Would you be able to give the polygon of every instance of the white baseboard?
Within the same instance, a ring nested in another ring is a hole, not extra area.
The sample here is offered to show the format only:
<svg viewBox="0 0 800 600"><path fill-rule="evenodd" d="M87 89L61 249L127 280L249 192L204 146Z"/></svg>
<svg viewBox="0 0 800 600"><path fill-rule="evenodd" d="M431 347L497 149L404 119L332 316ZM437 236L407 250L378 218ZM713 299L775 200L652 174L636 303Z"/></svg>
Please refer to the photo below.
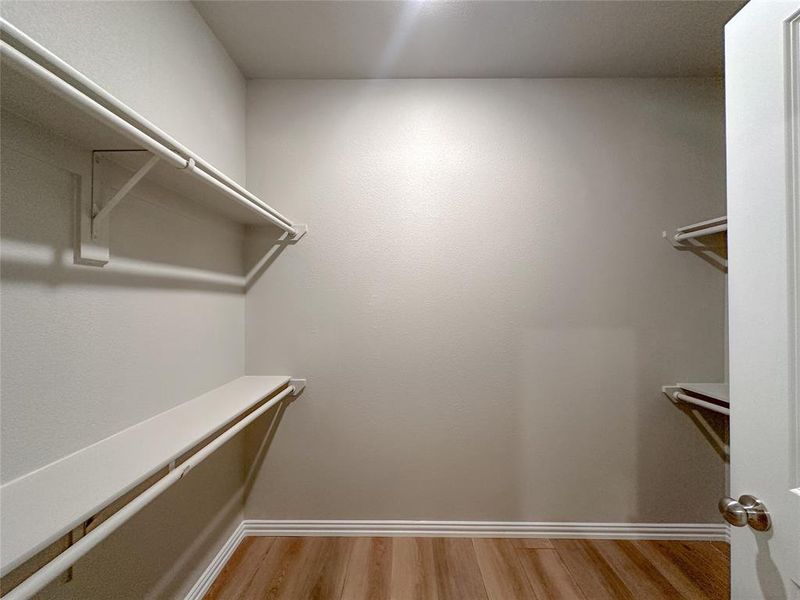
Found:
<svg viewBox="0 0 800 600"><path fill-rule="evenodd" d="M604 539L729 541L729 527L723 524L645 523L574 523L528 522L452 521L362 520L270 520L248 519L240 524L188 594L185 600L201 600L243 538L249 536L274 536L278 537L301 536L318 537L329 536L426 537L563 538Z"/></svg>
<svg viewBox="0 0 800 600"><path fill-rule="evenodd" d="M519 537L560 538L631 539L698 540L728 541L727 525L722 524L602 523L507 522L471 521L415 521L393 520L372 521L366 520L251 520L244 520L245 535L256 536L377 536L400 537L486 537L509 538Z"/></svg>
<svg viewBox="0 0 800 600"><path fill-rule="evenodd" d="M205 595L232 555L240 543L247 534L245 532L245 525L246 521L242 521L236 528L194 585L186 595L186 600L201 600Z"/></svg>

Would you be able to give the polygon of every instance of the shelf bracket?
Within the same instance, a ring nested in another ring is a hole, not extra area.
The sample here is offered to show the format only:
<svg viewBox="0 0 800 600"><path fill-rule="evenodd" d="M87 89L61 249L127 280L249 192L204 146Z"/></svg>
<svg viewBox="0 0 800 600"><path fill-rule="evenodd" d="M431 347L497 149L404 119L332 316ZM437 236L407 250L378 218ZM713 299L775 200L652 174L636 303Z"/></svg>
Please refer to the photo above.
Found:
<svg viewBox="0 0 800 600"><path fill-rule="evenodd" d="M160 157L153 155L131 175L120 184L118 174L114 176L115 182L111 184L111 157L126 154L140 156L142 152L150 153L146 150L120 150L116 151L92 151L91 190L89 197L81 200L79 225L80 235L80 263L103 267L109 260L109 216L118 205L159 161Z"/></svg>
<svg viewBox="0 0 800 600"><path fill-rule="evenodd" d="M704 244L692 238L679 241L675 239L675 234L668 233L667 231L662 231L662 237L670 243L675 249L683 251L688 251L693 253L724 272L727 272L728 264L727 258L720 255L720 252L725 250L727 246L723 243L713 244Z"/></svg>
<svg viewBox="0 0 800 600"><path fill-rule="evenodd" d="M291 378L288 384L294 388L294 390L291 395L294 396L299 396L305 388L307 380L305 379L299 379Z"/></svg>
<svg viewBox="0 0 800 600"><path fill-rule="evenodd" d="M671 234L666 231L662 231L662 238L666 239L674 248L684 250L707 251L715 251L726 248L726 244L722 243L712 244L703 244L690 239L679 241L675 239L675 234Z"/></svg>
<svg viewBox="0 0 800 600"><path fill-rule="evenodd" d="M709 421L703 411L699 410L698 406L691 403L683 403L688 410L691 417L702 429L707 439L711 442L714 447L716 452L725 460L729 460L730 454L730 449L729 444L724 435L721 435ZM675 395L684 392L683 388L675 385L661 387L662 391L673 404L680 406L683 402ZM701 401L701 406L709 403Z"/></svg>
<svg viewBox="0 0 800 600"><path fill-rule="evenodd" d="M305 224L295 224L294 227L297 232L295 236L290 236L287 232L283 237L283 241L285 241L292 244L295 243L305 236L308 231L308 226Z"/></svg>
<svg viewBox="0 0 800 600"><path fill-rule="evenodd" d="M147 162L134 173L111 198L100 207L97 196L94 193L97 189L94 184L94 172L93 175L93 199L92 235L93 239L97 239L101 229L107 225L107 221L111 212L119 203L133 188L155 165L160 159L158 156L154 155L149 158Z"/></svg>

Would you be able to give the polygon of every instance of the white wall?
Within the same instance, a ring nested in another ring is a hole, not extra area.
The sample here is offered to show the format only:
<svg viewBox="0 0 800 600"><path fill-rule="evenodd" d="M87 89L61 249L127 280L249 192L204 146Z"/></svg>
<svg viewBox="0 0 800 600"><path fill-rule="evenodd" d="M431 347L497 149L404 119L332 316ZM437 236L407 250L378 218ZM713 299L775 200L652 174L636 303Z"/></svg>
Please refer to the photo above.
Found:
<svg viewBox="0 0 800 600"><path fill-rule="evenodd" d="M719 82L706 80L590 80L251 81L248 85L247 185L263 198L281 198L281 207L310 224L309 236L275 260L247 295L247 371L251 374L285 372L309 377L306 393L287 410L245 505L247 518L332 519L460 519L618 522L717 522L716 502L724 487L722 462L693 421L661 395L660 386L677 381L720 381L724 374L724 276L699 258L673 249L661 236L661 230L724 214L723 105Z"/></svg>
<svg viewBox="0 0 800 600"><path fill-rule="evenodd" d="M144 182L115 210L111 223L111 263L103 268L72 265L75 176L89 186L90 149L78 148L13 115L4 113L2 125L2 259L0 334L2 338L2 481L8 481L244 374L244 298L240 289L196 280L186 274L195 269L238 276L242 271L242 229L191 202ZM244 80L189 2L64 3L3 2L3 16L233 176L244 179ZM236 440L136 517L75 567L73 582L53 584L43 596L57 598L181 598L242 517L242 439ZM118 270L123 258L138 267L134 272ZM174 267L175 276L160 276L158 266Z"/></svg>

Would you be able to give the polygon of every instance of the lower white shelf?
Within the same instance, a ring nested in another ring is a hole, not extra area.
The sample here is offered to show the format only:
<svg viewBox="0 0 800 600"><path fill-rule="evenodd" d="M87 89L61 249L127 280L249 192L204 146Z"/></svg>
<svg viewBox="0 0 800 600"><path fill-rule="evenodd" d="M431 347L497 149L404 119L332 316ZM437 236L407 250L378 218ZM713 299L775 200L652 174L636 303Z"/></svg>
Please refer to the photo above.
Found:
<svg viewBox="0 0 800 600"><path fill-rule="evenodd" d="M674 402L684 402L726 415L730 415L729 385L725 383L679 383L672 386L663 386L662 391Z"/></svg>
<svg viewBox="0 0 800 600"><path fill-rule="evenodd" d="M4 575L53 542L217 431L223 428L263 400L287 385L291 379L287 376L244 376L131 427L0 487L0 530L0 574Z"/></svg>

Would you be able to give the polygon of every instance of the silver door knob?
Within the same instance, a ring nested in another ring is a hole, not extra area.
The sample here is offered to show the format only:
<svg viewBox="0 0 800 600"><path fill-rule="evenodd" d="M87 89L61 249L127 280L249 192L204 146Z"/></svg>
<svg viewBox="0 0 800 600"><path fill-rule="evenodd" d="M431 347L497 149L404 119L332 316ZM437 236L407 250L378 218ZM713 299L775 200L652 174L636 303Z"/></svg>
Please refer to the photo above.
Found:
<svg viewBox="0 0 800 600"><path fill-rule="evenodd" d="M771 519L770 514L763 503L756 497L749 495L741 495L738 502L730 497L723 497L720 501L718 507L720 512L725 520L733 526L742 527L748 525L752 528L758 531L768 531L771 527Z"/></svg>

